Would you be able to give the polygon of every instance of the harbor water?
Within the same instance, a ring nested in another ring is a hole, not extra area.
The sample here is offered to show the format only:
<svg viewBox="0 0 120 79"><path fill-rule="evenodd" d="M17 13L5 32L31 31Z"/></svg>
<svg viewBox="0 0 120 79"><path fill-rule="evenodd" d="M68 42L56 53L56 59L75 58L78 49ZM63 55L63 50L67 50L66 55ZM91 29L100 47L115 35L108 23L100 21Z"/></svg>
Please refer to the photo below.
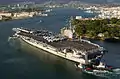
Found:
<svg viewBox="0 0 120 79"><path fill-rule="evenodd" d="M41 29L39 28L44 28L54 32L58 33L62 27L66 26L70 17L70 16L74 16L79 15L83 17L92 17L96 15L94 14L87 14L83 11L75 9L65 8L55 8L57 9L53 9L53 11L49 13L49 16L45 17L37 17L20 20L16 20L4 22L0 22L0 79L89 79L104 79L106 78L98 77L82 73L81 71L75 68L74 63L69 61L55 56L50 54L49 53L42 50L36 48L27 44L21 40L17 39L8 40L8 37L12 35L13 33L12 28L21 27L32 28ZM120 67L120 42L109 42L92 40L92 42L96 43L102 46L108 50L108 54L107 52L103 59L103 60L109 64L115 66Z"/></svg>

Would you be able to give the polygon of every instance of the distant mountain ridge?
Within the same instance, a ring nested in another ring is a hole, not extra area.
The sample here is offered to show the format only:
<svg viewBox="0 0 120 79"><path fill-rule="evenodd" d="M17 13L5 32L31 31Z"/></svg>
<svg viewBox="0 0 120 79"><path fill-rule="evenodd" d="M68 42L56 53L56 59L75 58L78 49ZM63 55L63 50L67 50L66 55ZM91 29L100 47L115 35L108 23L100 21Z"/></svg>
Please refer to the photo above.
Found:
<svg viewBox="0 0 120 79"><path fill-rule="evenodd" d="M120 2L120 0L0 0L0 4L4 4L15 3L27 1L33 1L31 2L41 3L49 1L55 1L65 3L72 1L79 1L87 3L97 3L102 4L112 2L110 3L115 2L116 3Z"/></svg>

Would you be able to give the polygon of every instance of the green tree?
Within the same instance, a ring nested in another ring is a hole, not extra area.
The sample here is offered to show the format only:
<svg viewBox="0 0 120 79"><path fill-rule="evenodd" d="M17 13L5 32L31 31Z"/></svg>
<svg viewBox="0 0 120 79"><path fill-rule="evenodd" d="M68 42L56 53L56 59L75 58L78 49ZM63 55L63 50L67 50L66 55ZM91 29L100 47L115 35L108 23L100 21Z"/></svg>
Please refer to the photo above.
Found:
<svg viewBox="0 0 120 79"><path fill-rule="evenodd" d="M81 25L77 25L75 29L75 30L78 35L78 36L82 36L84 33L84 29Z"/></svg>
<svg viewBox="0 0 120 79"><path fill-rule="evenodd" d="M110 23L113 24L117 24L115 23L119 20L116 18L111 18Z"/></svg>

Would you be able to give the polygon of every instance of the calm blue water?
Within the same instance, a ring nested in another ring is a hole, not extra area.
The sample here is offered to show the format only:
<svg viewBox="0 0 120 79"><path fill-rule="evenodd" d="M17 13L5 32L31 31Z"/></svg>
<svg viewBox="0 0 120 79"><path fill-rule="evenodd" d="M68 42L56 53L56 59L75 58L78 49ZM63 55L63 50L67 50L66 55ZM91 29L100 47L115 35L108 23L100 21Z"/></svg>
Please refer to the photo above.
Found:
<svg viewBox="0 0 120 79"><path fill-rule="evenodd" d="M65 27L63 26L67 23L67 19L71 16L77 15L81 15L84 17L91 17L95 15L91 14L87 14L82 11L74 9L64 9L58 8L60 9L54 9L53 12L49 13L51 14L51 16L45 17L36 17L22 20L18 20L5 22L1 22L0 25L0 79L89 79L105 79L103 78L97 77L89 75L84 74L79 71L75 69L74 65L75 64L71 62L61 58L55 56L31 46L21 41L21 42L14 40L16 41L12 41L8 42L8 37L12 35L13 34L12 29L14 27L18 27L37 28L45 28L54 32L59 32L60 28ZM104 58L109 64L120 67L120 43L114 43L99 41L92 41L99 44L104 47L109 51ZM41 24L40 21L40 20L42 20Z"/></svg>

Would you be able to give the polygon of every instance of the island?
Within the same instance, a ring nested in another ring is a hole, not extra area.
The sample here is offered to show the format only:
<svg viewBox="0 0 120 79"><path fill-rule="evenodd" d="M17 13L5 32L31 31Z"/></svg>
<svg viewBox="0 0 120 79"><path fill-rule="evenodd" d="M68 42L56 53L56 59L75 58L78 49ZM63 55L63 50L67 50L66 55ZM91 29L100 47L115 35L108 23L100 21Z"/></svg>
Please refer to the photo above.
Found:
<svg viewBox="0 0 120 79"><path fill-rule="evenodd" d="M107 19L97 19L99 18L93 19L88 18L86 19L87 18L84 18L80 19L74 19L72 20L72 24L74 27L75 33L78 37L82 38L82 37L94 39L99 39L103 40L110 39L115 39L120 40L120 19L115 18Z"/></svg>

